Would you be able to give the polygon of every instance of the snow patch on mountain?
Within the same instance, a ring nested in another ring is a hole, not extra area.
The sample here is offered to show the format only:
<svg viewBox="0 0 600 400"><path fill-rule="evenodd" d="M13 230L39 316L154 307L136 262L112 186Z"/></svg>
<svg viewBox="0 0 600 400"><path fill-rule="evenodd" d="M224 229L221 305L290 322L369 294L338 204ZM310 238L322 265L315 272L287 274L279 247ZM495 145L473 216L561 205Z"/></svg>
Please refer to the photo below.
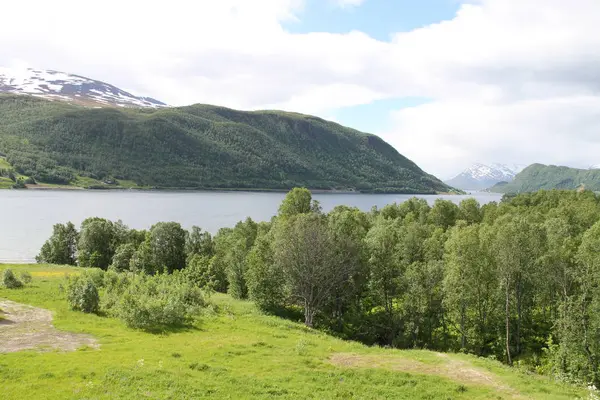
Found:
<svg viewBox="0 0 600 400"><path fill-rule="evenodd" d="M106 83L81 76L52 70L40 70L29 68L6 68L0 67L0 93L25 94L52 100L66 101L91 106L110 106L155 108L167 106L163 102L147 97L139 97Z"/></svg>
<svg viewBox="0 0 600 400"><path fill-rule="evenodd" d="M451 179L444 182L451 186L466 190L478 190L488 188L499 182L506 181L508 182L513 180L516 174L525 168L525 165L513 164L505 164L495 163L491 164L475 163L458 175Z"/></svg>

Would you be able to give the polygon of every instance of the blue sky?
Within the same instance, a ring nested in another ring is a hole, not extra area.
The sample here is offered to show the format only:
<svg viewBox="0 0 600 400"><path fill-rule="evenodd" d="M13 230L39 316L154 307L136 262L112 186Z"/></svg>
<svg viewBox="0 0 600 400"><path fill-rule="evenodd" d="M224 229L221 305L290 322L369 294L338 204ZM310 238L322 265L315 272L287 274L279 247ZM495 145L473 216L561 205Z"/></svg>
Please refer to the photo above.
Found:
<svg viewBox="0 0 600 400"><path fill-rule="evenodd" d="M367 34L377 40L386 42L391 40L392 33L407 32L442 21L452 19L455 15L461 4L458 0L368 0L357 6L340 7L334 0L307 0L302 11L298 15L296 20L289 21L282 26L291 33L311 33L315 32L346 33L353 31L359 31ZM331 112L326 116L340 123L365 132L382 132L391 128L390 112L404 108L417 106L427 103L430 99L423 97L402 97L375 101L369 104L340 108Z"/></svg>
<svg viewBox="0 0 600 400"><path fill-rule="evenodd" d="M459 0L372 0L364 1L361 5L341 7L337 5L334 0L307 0L303 10L296 21L289 21L283 26L289 31L293 33L326 32L335 33L344 33L354 30L361 31L376 39L383 41L388 41L392 33L405 32L444 20L448 20L453 18L460 5Z"/></svg>

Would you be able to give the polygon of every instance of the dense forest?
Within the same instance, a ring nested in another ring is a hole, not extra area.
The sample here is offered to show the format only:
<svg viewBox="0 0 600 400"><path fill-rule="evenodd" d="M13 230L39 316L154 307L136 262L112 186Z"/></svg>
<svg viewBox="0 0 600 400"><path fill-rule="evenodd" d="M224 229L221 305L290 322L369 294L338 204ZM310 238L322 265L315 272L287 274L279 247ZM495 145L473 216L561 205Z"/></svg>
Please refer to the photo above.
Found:
<svg viewBox="0 0 600 400"><path fill-rule="evenodd" d="M17 173L43 183L74 184L78 181L115 184L125 181L144 187L173 188L218 188L289 189L298 186L320 189L356 190L366 192L426 193L445 192L452 190L433 176L426 173L379 137L359 132L312 116L274 111L244 112L214 106L202 105L154 110L144 109L87 108L60 102L53 102L26 96L0 95L0 156L5 156Z"/></svg>
<svg viewBox="0 0 600 400"><path fill-rule="evenodd" d="M125 293L120 276L147 276L154 286L152 290L138 282L141 298L156 302L158 298L170 299L163 276L175 276L177 285L191 285L204 291L228 292L232 297L252 300L265 312L304 321L307 325L347 339L400 348L425 348L443 351L461 351L513 363L572 382L600 384L600 200L593 192L551 191L523 194L480 206L475 199L464 200L458 205L439 198L433 206L418 198L365 212L342 205L325 214L306 188L291 190L270 222L241 221L234 228L223 228L214 236L196 227L187 232L176 222L157 223L147 231L132 230L121 223L95 218L85 220L78 231L72 223L55 225L52 237L44 244L37 261L100 268L111 276L106 303L129 316L132 309L143 308L134 319L148 317L174 303L164 299L164 306L146 306L133 291L119 301L117 293ZM179 298L198 299L191 287L179 292ZM96 293L91 280L85 283L82 294Z"/></svg>
<svg viewBox="0 0 600 400"><path fill-rule="evenodd" d="M561 166L537 164L532 164L516 175L512 182L501 182L492 187L489 191L501 193L512 193L533 192L539 190L564 189L568 190L580 188L595 191L600 191L600 169L580 169Z"/></svg>

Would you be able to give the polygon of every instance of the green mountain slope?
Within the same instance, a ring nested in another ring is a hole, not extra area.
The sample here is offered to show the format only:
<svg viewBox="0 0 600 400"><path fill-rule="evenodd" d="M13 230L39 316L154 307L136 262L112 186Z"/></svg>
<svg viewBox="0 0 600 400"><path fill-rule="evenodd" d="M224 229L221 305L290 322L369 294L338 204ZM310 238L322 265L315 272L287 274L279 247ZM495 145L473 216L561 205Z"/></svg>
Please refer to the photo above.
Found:
<svg viewBox="0 0 600 400"><path fill-rule="evenodd" d="M558 189L577 189L583 185L587 190L600 191L600 170L596 169L579 169L562 166L547 165L539 164L532 164L516 175L514 180L510 183L502 182L492 187L490 191L501 193L510 193L531 192L543 189L545 190Z"/></svg>
<svg viewBox="0 0 600 400"><path fill-rule="evenodd" d="M66 184L75 182L77 176L107 181L130 180L141 186L168 188L248 188L287 189L298 185L318 189L354 189L364 191L427 193L448 191L449 187L425 172L377 136L366 134L311 116L273 111L243 112L214 106L202 105L154 110L142 109L87 108L22 96L0 95L0 151L18 172L42 182Z"/></svg>

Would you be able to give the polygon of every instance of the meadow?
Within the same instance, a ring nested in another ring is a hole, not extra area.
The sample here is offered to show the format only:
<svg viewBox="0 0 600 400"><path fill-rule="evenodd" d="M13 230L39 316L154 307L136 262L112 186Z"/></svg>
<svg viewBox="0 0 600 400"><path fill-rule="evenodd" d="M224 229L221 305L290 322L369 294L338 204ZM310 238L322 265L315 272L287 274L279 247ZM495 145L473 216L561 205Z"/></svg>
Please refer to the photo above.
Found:
<svg viewBox="0 0 600 400"><path fill-rule="evenodd" d="M224 294L214 294L209 299L210 305L190 327L154 334L128 329L121 321L109 317L72 311L65 300L65 275L81 273L81 268L46 265L0 265L0 271L9 267L17 274L27 270L33 278L32 282L19 289L0 288L0 298L51 310L54 326L60 331L91 335L98 341L98 347L83 346L72 352L38 349L0 354L0 377L1 397L6 400L27 398L48 399L247 399L301 399L305 398L324 399L559 399L589 398L586 389L568 385L484 358L461 354L441 353L423 350L398 350L367 346L354 342L337 339L298 323L263 314L249 301L235 300ZM5 332L5 321L0 324L0 340Z"/></svg>

